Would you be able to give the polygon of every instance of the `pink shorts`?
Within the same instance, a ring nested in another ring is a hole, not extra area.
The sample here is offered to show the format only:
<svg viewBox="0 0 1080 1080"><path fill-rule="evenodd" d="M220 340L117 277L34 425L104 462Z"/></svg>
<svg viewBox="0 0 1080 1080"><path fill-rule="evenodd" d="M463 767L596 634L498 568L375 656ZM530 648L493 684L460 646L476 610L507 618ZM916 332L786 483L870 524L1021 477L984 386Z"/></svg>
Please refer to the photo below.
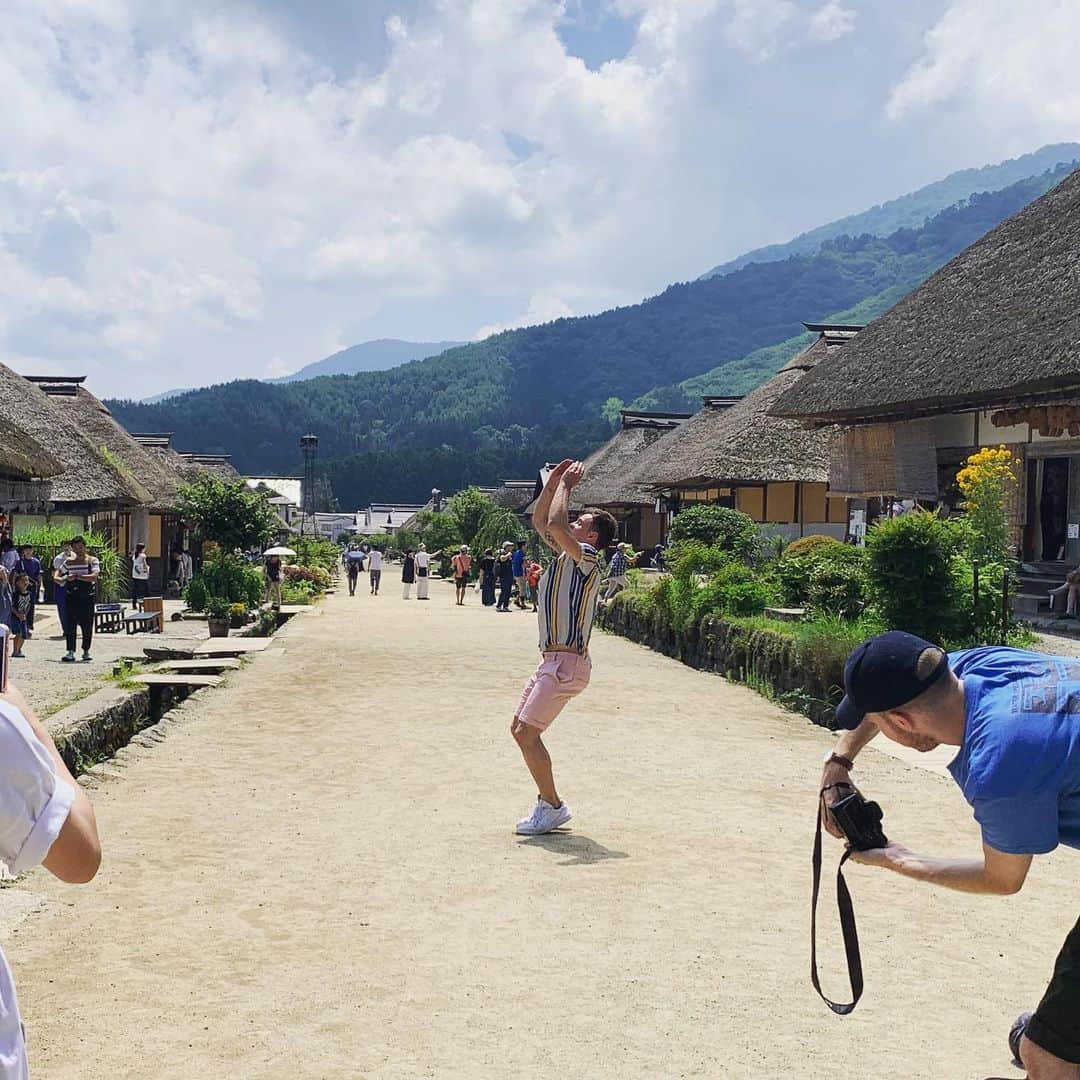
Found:
<svg viewBox="0 0 1080 1080"><path fill-rule="evenodd" d="M588 686L591 672L591 662L587 656L568 652L549 652L543 654L540 664L524 688L516 714L516 719L541 730L545 730L560 713L567 703Z"/></svg>

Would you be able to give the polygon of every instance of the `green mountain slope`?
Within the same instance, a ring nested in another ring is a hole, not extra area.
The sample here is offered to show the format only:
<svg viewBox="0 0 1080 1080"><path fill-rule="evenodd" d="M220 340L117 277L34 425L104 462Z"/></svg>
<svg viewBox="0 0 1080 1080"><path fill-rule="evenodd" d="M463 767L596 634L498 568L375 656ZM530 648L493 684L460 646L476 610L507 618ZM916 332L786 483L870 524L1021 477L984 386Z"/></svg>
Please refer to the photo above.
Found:
<svg viewBox="0 0 1080 1080"><path fill-rule="evenodd" d="M909 194L803 233L786 243L771 245L748 252L701 275L705 279L731 273L750 263L779 261L794 255L811 253L820 249L823 243L843 235L858 236L866 233L877 236L887 236L899 229L921 227L929 218L977 193L998 191L1030 177L1037 176L1062 164L1080 160L1080 143L1066 143L1046 146L1036 151L998 164L959 171Z"/></svg>
<svg viewBox="0 0 1080 1080"><path fill-rule="evenodd" d="M370 498L421 498L435 485L446 488L467 482L489 482L564 451L580 453L601 441L610 430L600 413L610 397L631 401L662 387L675 387L707 372L710 380L731 377L744 389L770 374L796 346L804 320L818 321L840 312L875 309L892 302L994 226L1026 205L1067 174L1064 167L943 211L918 229L901 229L887 237L838 237L814 253L771 263L754 263L725 276L671 286L658 296L634 306L509 332L387 371L328 377L282 385L240 381L192 393L153 406L117 401L109 406L130 431L174 431L176 446L229 453L242 472L287 471L298 466L298 437L309 429L321 437L320 453L342 506L358 506ZM441 462L439 478L424 479L425 460Z"/></svg>
<svg viewBox="0 0 1080 1080"><path fill-rule="evenodd" d="M271 383L290 383L324 376L342 374L355 374L363 371L384 370L414 360L437 355L450 348L465 344L459 341L429 342L413 342L396 339L377 339L349 347L319 361L307 365L292 374L277 378L266 380Z"/></svg>

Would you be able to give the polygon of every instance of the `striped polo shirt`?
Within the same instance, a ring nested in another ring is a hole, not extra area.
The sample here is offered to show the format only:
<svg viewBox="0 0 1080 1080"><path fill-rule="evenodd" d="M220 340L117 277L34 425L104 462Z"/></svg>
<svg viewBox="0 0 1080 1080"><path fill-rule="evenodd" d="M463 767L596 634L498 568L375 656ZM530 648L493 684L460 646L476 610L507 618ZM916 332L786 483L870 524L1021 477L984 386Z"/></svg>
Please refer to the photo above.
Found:
<svg viewBox="0 0 1080 1080"><path fill-rule="evenodd" d="M538 590L539 646L541 651L559 647L581 653L587 652L601 580L597 551L589 544L582 544L582 558L577 563L564 552L545 570L540 579Z"/></svg>

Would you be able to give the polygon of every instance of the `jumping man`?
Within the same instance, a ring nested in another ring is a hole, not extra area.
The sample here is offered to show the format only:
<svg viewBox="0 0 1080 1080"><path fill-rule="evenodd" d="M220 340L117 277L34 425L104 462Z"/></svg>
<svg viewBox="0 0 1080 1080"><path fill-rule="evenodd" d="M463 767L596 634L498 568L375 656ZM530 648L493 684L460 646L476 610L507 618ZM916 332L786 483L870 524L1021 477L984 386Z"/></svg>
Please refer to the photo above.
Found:
<svg viewBox="0 0 1080 1080"><path fill-rule="evenodd" d="M564 460L551 471L532 517L544 540L559 555L541 577L538 592L541 663L525 686L510 729L538 788L538 800L530 816L517 823L516 833L534 835L550 832L571 820L570 808L559 798L554 783L550 756L540 736L570 700L588 685L591 669L588 646L600 584L597 550L608 546L617 531L614 518L603 510L587 509L572 524L568 519L569 494L585 475L583 463Z"/></svg>

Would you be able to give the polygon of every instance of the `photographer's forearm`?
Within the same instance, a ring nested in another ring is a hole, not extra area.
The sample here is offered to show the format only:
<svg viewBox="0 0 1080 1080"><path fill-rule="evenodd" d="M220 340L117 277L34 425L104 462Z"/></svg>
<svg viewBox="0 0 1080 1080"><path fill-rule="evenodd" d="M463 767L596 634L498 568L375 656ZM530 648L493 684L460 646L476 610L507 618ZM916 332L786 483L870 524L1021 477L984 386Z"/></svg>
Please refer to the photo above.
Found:
<svg viewBox="0 0 1080 1080"><path fill-rule="evenodd" d="M570 489L564 484L560 483L553 495L547 515L547 523L549 527L553 525L564 530L568 527L569 519L569 503Z"/></svg>
<svg viewBox="0 0 1080 1080"><path fill-rule="evenodd" d="M857 728L844 732L837 740L833 751L839 755L854 760L859 752L878 734L880 729L871 719L864 719Z"/></svg>
<svg viewBox="0 0 1080 1080"><path fill-rule="evenodd" d="M906 877L962 892L986 894L1014 893L1015 889L1005 888L1001 882L992 878L988 873L984 860L947 859L920 855L909 852L902 857L889 862L889 867Z"/></svg>

